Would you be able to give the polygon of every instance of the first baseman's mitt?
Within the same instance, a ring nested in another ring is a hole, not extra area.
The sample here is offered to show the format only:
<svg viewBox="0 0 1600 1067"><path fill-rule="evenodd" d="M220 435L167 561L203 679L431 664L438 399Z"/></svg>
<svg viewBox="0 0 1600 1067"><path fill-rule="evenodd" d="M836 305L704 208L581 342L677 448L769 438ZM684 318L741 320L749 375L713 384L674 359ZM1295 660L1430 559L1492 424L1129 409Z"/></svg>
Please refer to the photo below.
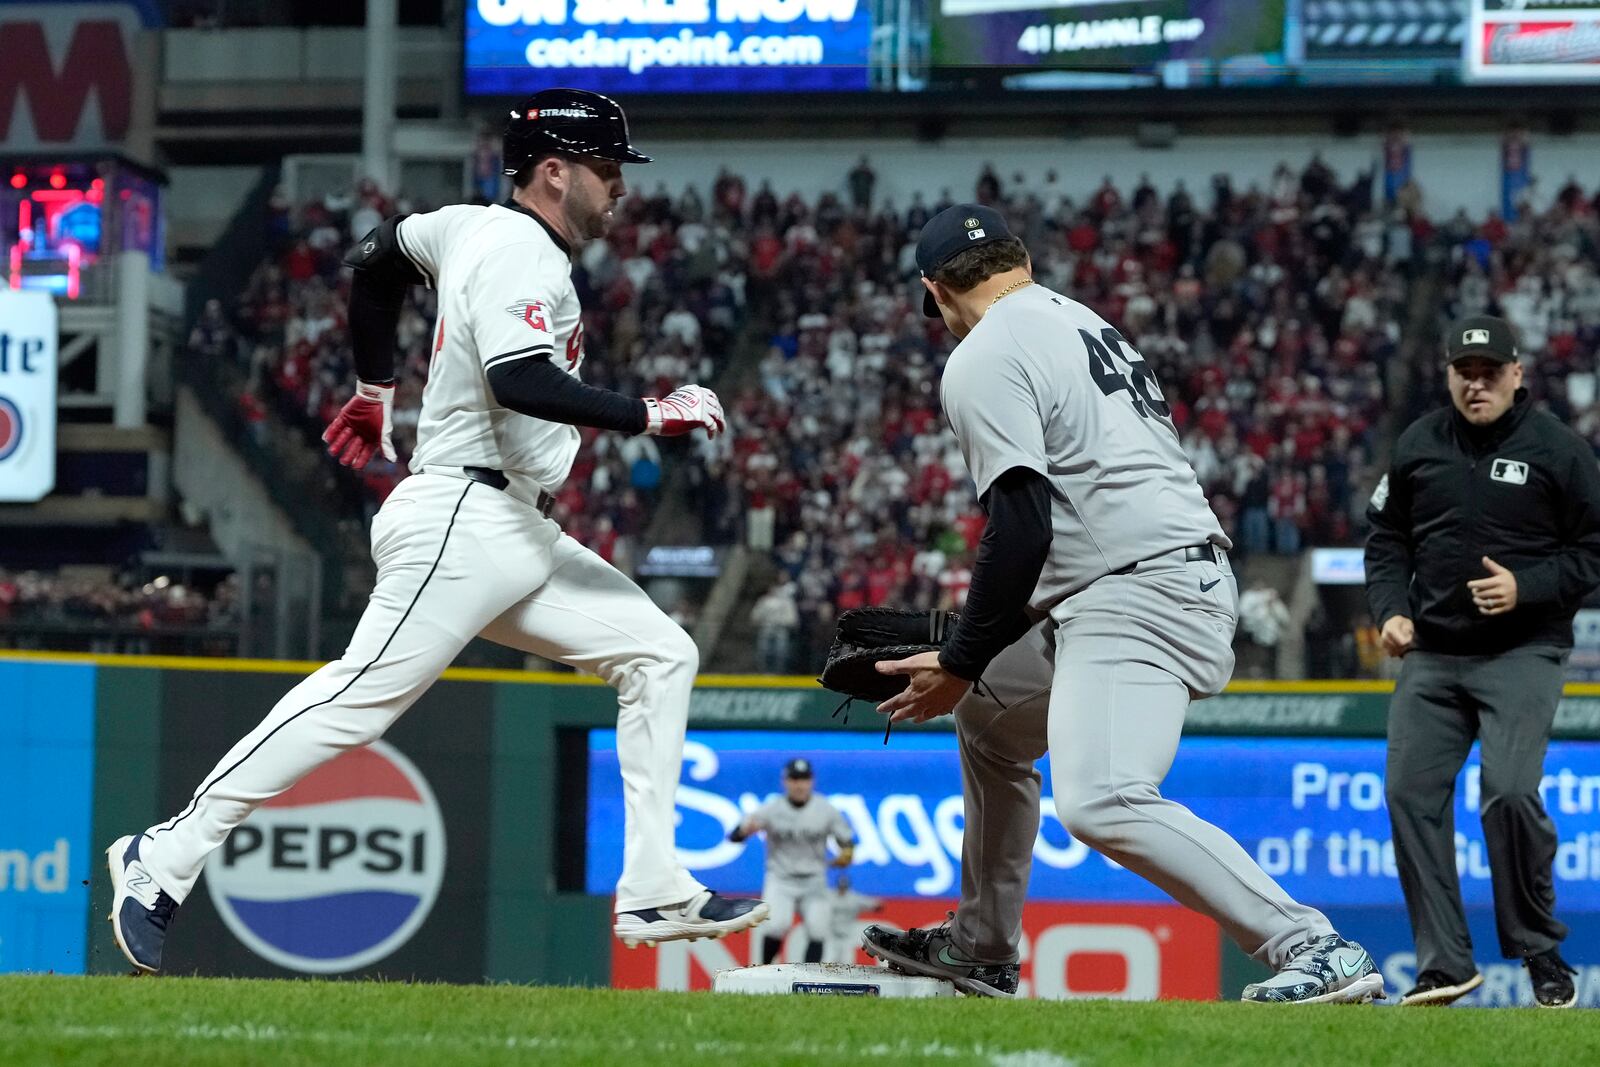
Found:
<svg viewBox="0 0 1600 1067"><path fill-rule="evenodd" d="M851 698L880 703L901 692L910 682L905 675L882 675L875 669L879 661L902 659L941 648L948 635L953 632L957 614L942 611L916 612L885 608L850 609L840 616L824 670L818 681L826 688Z"/></svg>

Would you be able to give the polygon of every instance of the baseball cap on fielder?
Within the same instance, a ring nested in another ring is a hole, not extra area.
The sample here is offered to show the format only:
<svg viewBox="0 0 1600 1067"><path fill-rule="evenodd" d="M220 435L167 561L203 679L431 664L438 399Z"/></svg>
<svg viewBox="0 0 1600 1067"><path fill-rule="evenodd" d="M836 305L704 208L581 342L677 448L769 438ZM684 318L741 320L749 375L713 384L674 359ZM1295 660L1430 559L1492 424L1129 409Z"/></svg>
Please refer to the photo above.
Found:
<svg viewBox="0 0 1600 1067"><path fill-rule="evenodd" d="M1449 365L1466 358L1479 357L1502 363L1516 362L1518 355L1514 332L1508 321L1492 316L1473 316L1458 321L1450 326L1445 339L1445 363Z"/></svg>
<svg viewBox="0 0 1600 1067"><path fill-rule="evenodd" d="M620 105L603 95L575 88L552 88L537 93L509 111L502 142L503 174L514 177L529 161L549 152L557 152L624 163L650 163L653 159L631 147L626 117Z"/></svg>
<svg viewBox="0 0 1600 1067"><path fill-rule="evenodd" d="M966 250L1013 237L1003 216L991 208L973 204L959 204L948 208L929 219L921 231L916 250L916 262L922 277L929 277L955 256ZM928 318L939 318L940 313L931 293L924 290L923 311Z"/></svg>
<svg viewBox="0 0 1600 1067"><path fill-rule="evenodd" d="M787 779L805 779L813 777L812 766L806 758L797 757L787 762L783 770L783 776Z"/></svg>

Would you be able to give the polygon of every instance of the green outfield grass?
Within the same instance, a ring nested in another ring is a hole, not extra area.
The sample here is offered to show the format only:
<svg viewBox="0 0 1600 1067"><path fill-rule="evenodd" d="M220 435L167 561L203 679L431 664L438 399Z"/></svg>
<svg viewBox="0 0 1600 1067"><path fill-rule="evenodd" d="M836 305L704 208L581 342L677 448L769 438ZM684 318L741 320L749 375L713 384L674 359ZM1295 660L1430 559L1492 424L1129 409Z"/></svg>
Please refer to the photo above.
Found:
<svg viewBox="0 0 1600 1067"><path fill-rule="evenodd" d="M1371 1007L1262 1007L1228 1003L1000 1002L991 1000L897 1001L818 997L754 997L510 986L476 987L362 982L0 976L0 1065L114 1064L118 1067L238 1067L242 1065L376 1067L520 1064L654 1067L730 1065L981 1064L996 1067L1150 1067L1262 1065L1537 1065L1549 1067L1600 1063L1600 1019L1585 1011L1487 1010L1396 1010Z"/></svg>

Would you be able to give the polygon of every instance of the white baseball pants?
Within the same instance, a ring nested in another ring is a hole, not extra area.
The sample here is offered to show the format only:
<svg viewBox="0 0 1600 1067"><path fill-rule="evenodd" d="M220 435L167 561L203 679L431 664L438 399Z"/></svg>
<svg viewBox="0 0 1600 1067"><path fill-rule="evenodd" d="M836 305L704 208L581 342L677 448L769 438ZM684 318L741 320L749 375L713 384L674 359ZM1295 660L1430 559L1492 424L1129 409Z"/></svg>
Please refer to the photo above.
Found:
<svg viewBox="0 0 1600 1067"><path fill-rule="evenodd" d="M691 691L699 665L696 645L632 581L571 538L528 503L485 484L435 473L411 476L399 485L372 522L372 548L378 583L343 657L309 676L282 698L262 722L226 754L177 816L148 830L140 854L163 890L182 903L208 856L254 809L333 757L381 737L476 635L593 673L618 690L618 749L624 788L626 845L616 904L619 911L662 906L690 899L704 888L675 859L675 804Z"/></svg>

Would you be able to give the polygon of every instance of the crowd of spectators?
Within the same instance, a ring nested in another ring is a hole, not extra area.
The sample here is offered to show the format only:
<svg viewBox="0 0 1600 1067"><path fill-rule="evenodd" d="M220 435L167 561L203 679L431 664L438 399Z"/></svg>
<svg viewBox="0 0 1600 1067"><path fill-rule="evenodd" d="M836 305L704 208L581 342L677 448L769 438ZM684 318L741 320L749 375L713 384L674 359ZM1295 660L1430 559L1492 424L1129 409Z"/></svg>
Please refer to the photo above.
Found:
<svg viewBox="0 0 1600 1067"><path fill-rule="evenodd" d="M36 571L9 572L0 568L0 646L28 647L45 635L89 637L88 645L95 651L137 651L140 635L202 630L229 631L239 626L240 600L237 575L231 575L209 588L185 585L162 576L145 582L132 576L104 573L102 567L54 572ZM64 647L61 640L45 647Z"/></svg>
<svg viewBox="0 0 1600 1067"><path fill-rule="evenodd" d="M671 442L668 459L683 461L706 542L743 542L770 557L783 580L767 596L764 664L810 662L839 610L870 604L960 608L985 520L938 407L939 373L954 341L940 322L921 316L914 246L924 220L956 199L950 190L901 205L875 195L875 174L865 158L844 177L843 192L809 199L724 171L704 197L695 189L631 194L611 235L580 250L573 274L585 312L585 380L638 395L659 395L688 380L723 387L732 433L719 442ZM1038 282L1088 304L1115 324L1158 373L1184 446L1240 558L1353 539L1376 426L1385 403L1386 368L1398 349L1413 253L1430 235L1418 204L1375 205L1371 172L1341 177L1316 157L1298 171L1281 165L1266 185L1240 189L1221 176L1202 194L1180 185L1163 195L1146 180L1122 189L1109 179L1081 201L1062 193L1054 171L1031 180L984 167L972 195L999 208L1030 249ZM199 354L232 358L248 372L236 403L253 425L273 415L302 427L309 448L348 396L354 380L346 331L344 249L388 215L429 206L390 198L371 184L300 205L274 198L273 249L232 307L208 305L190 341ZM666 473L655 441L590 433L556 505L563 527L609 559L618 559L649 520ZM432 291L414 287L401 318L395 424L398 462L375 458L360 478L368 513L406 474L431 352ZM778 643L773 621L789 615L772 597L794 603L798 642ZM749 363L729 369L727 358L738 350Z"/></svg>
<svg viewBox="0 0 1600 1067"><path fill-rule="evenodd" d="M1429 231L1416 204L1374 205L1371 172L1342 180L1318 158L1297 172L1281 165L1266 188L1238 189L1218 177L1203 200L1182 185L1163 197L1147 180L1120 190L1109 178L1082 202L1062 193L1053 171L1035 182L983 168L973 195L1000 209L1031 251L1038 282L1088 304L1114 323L1158 372L1186 451L1239 555L1297 553L1306 545L1348 543L1354 534L1376 425L1385 405L1385 369L1397 353L1413 252ZM754 381L730 400L732 447L711 456L699 491L707 529L716 537L744 536L753 548L772 553L800 612L800 652L811 660L838 610L866 604L959 608L984 520L938 408L938 376L954 341L940 322L922 317L914 263L915 239L925 219L955 200L948 189L936 201L875 202L869 160L848 174L846 197L826 193L813 203L724 173L712 196L718 215L751 237L747 288L752 318L767 338Z"/></svg>
<svg viewBox="0 0 1600 1067"><path fill-rule="evenodd" d="M1600 347L1600 276L1594 267L1600 254L1600 191L1592 195L1574 179L1568 179L1544 210L1523 209L1514 222L1493 211L1477 222L1462 212L1440 228L1449 248L1449 277L1440 311L1440 326L1457 317L1487 313L1504 317L1514 326L1523 358L1524 382L1532 397L1600 449L1600 396L1593 353ZM1422 363L1428 373L1418 390L1438 403L1445 394L1436 359Z"/></svg>

